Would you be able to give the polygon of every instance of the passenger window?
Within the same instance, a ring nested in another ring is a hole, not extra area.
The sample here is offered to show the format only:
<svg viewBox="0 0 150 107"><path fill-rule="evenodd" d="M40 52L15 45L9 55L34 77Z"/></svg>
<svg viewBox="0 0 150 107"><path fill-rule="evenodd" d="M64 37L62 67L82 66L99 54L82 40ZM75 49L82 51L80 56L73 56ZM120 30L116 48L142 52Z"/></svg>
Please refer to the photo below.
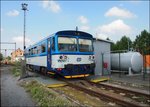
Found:
<svg viewBox="0 0 150 107"><path fill-rule="evenodd" d="M33 54L37 54L37 47L34 47Z"/></svg>
<svg viewBox="0 0 150 107"><path fill-rule="evenodd" d="M46 46L47 45L43 44L41 46L42 53L45 52L46 52Z"/></svg>
<svg viewBox="0 0 150 107"><path fill-rule="evenodd" d="M29 48L28 52L30 52L27 54L31 55L31 50Z"/></svg>
<svg viewBox="0 0 150 107"><path fill-rule="evenodd" d="M40 54L41 52L41 46L38 46L37 49L37 54Z"/></svg>
<svg viewBox="0 0 150 107"><path fill-rule="evenodd" d="M33 55L33 47L31 50L31 55Z"/></svg>

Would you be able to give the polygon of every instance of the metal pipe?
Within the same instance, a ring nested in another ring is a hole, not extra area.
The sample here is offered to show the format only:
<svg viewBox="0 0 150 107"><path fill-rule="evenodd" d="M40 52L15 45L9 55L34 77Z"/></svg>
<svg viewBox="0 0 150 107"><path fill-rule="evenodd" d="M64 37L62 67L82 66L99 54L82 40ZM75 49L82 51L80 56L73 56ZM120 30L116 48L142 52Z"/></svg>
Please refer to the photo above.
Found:
<svg viewBox="0 0 150 107"><path fill-rule="evenodd" d="M26 24L26 11L24 10L24 33L23 40L23 44L24 54L25 52L25 35L26 31L25 30L26 30L25 26L26 28L25 22Z"/></svg>

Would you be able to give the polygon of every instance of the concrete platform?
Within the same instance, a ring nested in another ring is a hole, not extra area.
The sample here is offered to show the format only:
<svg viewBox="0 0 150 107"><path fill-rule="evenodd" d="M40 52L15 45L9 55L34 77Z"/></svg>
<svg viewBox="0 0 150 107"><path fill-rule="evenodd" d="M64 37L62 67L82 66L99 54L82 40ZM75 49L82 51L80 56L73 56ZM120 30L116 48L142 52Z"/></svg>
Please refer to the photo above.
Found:
<svg viewBox="0 0 150 107"><path fill-rule="evenodd" d="M28 74L29 72L30 77L29 77L24 80L35 80L47 87L51 88L64 86L67 85L65 82L57 80L57 79L50 77L44 76L41 74L36 73L34 72L30 72L29 70Z"/></svg>
<svg viewBox="0 0 150 107"><path fill-rule="evenodd" d="M92 75L88 77L85 78L89 80L90 80L90 81L95 83L109 80L111 78L108 76L104 76L96 75Z"/></svg>
<svg viewBox="0 0 150 107"><path fill-rule="evenodd" d="M114 73L113 75L112 73L110 79L112 80L124 82L135 84L142 85L150 87L150 74L146 74L144 78L143 79L143 75L142 74L129 76L130 75L121 74L121 75L118 73Z"/></svg>
<svg viewBox="0 0 150 107"><path fill-rule="evenodd" d="M34 79L36 80L47 87L51 88L64 86L67 85L65 82L54 79L49 77L50 78L46 77L38 77Z"/></svg>

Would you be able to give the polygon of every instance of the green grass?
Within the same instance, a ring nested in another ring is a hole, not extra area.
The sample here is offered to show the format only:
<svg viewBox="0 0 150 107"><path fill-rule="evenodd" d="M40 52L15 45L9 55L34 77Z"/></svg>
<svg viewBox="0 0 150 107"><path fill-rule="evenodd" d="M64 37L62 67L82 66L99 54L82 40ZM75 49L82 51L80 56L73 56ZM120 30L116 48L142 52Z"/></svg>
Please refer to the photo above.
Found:
<svg viewBox="0 0 150 107"><path fill-rule="evenodd" d="M59 106L57 107L62 106L60 107L65 106L71 106L71 102L68 100L62 97L61 97L57 94L51 90L38 83L37 81L29 81L31 82L26 82L21 84L24 88L25 86L26 91L30 93L33 99L35 99L39 106L45 107L52 106Z"/></svg>
<svg viewBox="0 0 150 107"><path fill-rule="evenodd" d="M13 75L17 77L21 75L21 66L20 62L15 62L13 67L12 70Z"/></svg>

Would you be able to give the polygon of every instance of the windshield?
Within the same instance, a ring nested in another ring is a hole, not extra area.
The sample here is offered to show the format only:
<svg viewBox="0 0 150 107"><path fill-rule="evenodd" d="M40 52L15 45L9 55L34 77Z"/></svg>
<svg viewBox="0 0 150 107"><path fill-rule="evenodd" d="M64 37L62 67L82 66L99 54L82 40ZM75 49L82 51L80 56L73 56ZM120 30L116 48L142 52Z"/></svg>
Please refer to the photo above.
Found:
<svg viewBox="0 0 150 107"><path fill-rule="evenodd" d="M93 51L92 40L86 39L79 39L79 51L82 52L92 52Z"/></svg>
<svg viewBox="0 0 150 107"><path fill-rule="evenodd" d="M77 39L76 38L62 37L58 37L58 50L64 52L68 52L68 51L72 52L77 51Z"/></svg>

